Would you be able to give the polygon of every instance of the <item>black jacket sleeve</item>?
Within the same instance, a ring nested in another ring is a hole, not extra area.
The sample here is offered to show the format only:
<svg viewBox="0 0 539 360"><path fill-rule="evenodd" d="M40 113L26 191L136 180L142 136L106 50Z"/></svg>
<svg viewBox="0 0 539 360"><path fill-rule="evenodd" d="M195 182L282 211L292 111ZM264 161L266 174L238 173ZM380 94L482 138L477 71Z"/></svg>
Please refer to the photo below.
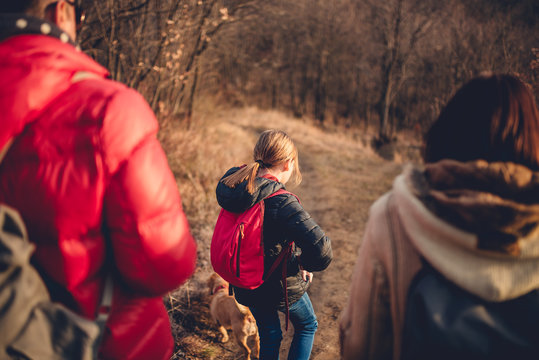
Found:
<svg viewBox="0 0 539 360"><path fill-rule="evenodd" d="M297 247L301 248L301 254L299 261L302 267L308 271L321 271L327 268L332 260L333 254L332 255L331 241L325 234L318 224L314 221L310 215L302 206L296 197L291 194L283 194L266 199L266 209L271 212L271 216L273 224L281 233L284 238L289 241L294 241Z"/></svg>

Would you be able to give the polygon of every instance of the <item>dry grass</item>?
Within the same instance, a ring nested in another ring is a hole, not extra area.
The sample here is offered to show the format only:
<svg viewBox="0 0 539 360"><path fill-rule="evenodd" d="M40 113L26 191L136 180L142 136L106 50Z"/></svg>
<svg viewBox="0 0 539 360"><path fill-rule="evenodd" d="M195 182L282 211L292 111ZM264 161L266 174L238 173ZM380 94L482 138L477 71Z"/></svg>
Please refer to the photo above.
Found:
<svg viewBox="0 0 539 360"><path fill-rule="evenodd" d="M211 271L209 256L210 240L219 209L215 197L215 187L219 179L229 167L249 160L253 135L229 124L230 115L225 111L218 111L210 118L202 117L198 119L195 125L188 129L170 120L163 124L160 133L160 140L167 155L170 166L176 178L182 198L182 202L190 224L192 233L197 241L198 251L197 271L189 281L175 292L164 298L169 312L176 344L175 353L172 359L240 359L242 353L233 341L223 345L217 341L217 330L211 321L208 305L208 293L205 283Z"/></svg>

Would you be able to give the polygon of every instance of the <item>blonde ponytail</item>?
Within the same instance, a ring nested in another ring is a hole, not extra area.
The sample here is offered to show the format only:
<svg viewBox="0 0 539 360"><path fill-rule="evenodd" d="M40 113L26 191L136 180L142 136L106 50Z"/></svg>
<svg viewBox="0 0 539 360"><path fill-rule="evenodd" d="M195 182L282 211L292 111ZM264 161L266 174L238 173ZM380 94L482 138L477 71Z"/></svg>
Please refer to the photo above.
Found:
<svg viewBox="0 0 539 360"><path fill-rule="evenodd" d="M247 184L246 188L248 192L252 194L254 191L254 182L258 172L260 165L257 161L241 168L237 171L221 180L222 183L229 187L233 188L240 183L247 180Z"/></svg>
<svg viewBox="0 0 539 360"><path fill-rule="evenodd" d="M289 136L284 132L280 130L266 130L260 136L255 146L253 156L254 162L241 168L237 171L221 180L222 183L229 187L233 188L237 185L247 180L246 190L251 194L254 192L255 181L259 168L270 168L290 160L294 160L294 182L298 185L301 181L301 173L299 169L298 154L297 149Z"/></svg>

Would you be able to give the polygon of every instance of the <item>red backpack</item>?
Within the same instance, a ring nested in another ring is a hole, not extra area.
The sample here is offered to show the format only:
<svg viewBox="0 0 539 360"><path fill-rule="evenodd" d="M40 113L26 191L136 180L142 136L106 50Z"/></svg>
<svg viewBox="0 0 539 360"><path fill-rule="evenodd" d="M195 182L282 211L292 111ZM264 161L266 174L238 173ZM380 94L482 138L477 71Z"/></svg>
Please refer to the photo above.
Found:
<svg viewBox="0 0 539 360"><path fill-rule="evenodd" d="M211 262L214 269L221 277L234 286L247 289L254 289L260 286L282 261L290 254L293 243L291 242L289 247L281 252L265 277L264 276L264 246L262 237L264 213L264 199L242 213L235 213L222 209L221 210L216 223L211 243ZM290 193L283 188L266 197L265 199L281 194Z"/></svg>

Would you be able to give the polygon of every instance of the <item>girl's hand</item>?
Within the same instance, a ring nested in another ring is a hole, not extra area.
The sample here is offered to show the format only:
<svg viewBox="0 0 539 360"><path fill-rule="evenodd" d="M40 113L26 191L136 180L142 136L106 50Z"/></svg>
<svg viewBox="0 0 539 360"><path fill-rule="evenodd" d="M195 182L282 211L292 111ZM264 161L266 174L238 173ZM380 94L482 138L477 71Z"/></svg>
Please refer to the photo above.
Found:
<svg viewBox="0 0 539 360"><path fill-rule="evenodd" d="M305 270L301 270L302 279L307 282L311 283L313 279L313 273L309 272Z"/></svg>

